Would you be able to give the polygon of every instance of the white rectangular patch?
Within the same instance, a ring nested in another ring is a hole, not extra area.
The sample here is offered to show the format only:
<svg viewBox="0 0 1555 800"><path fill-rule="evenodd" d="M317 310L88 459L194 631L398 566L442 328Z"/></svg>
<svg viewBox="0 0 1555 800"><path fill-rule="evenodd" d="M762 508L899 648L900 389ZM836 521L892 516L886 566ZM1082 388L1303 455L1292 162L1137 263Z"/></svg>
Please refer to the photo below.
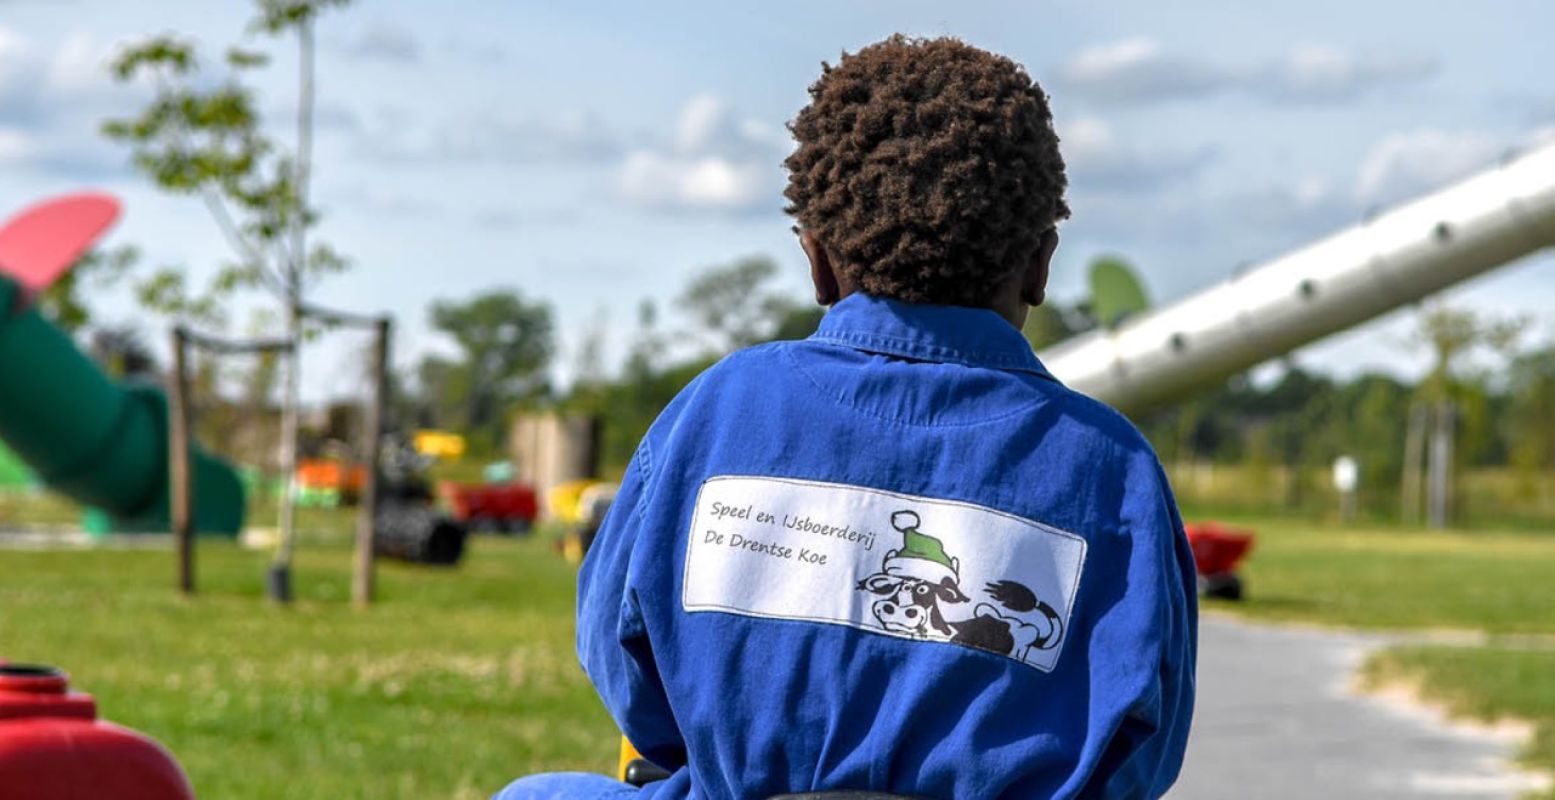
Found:
<svg viewBox="0 0 1555 800"><path fill-rule="evenodd" d="M913 496L856 486L767 477L721 476L705 480L699 492L688 543L682 604L687 612L718 611L751 616L836 624L913 640L949 642L1002 654L1047 672L1054 668L1063 645L1086 554L1086 541L1077 535L996 510L967 503Z"/></svg>

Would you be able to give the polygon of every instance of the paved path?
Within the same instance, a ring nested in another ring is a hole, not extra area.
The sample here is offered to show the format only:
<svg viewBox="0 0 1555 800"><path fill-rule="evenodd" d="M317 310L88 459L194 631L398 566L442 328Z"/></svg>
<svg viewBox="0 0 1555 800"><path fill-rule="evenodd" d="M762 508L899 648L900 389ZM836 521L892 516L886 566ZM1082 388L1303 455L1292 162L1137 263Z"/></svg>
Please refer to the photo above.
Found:
<svg viewBox="0 0 1555 800"><path fill-rule="evenodd" d="M1364 798L1384 800L1395 798L1512 798L1543 785L1537 777L1511 771L1508 763L1518 744L1509 737L1442 723L1432 715L1378 699L1357 696L1351 689L1354 673L1368 652L1389 642L1386 636L1255 625L1207 615L1202 621L1198 678L1199 695L1193 732L1182 777L1170 797L1174 800L1217 800L1221 798Z"/></svg>

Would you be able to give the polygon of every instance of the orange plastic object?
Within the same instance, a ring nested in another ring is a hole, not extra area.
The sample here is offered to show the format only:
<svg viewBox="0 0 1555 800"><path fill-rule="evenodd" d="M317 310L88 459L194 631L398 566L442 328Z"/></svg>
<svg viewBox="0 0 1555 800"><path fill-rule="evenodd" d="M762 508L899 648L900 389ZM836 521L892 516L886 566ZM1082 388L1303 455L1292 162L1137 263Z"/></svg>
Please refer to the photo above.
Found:
<svg viewBox="0 0 1555 800"><path fill-rule="evenodd" d="M348 493L359 493L365 482L365 468L361 465L355 465L348 469L342 462L326 459L304 459L299 461L297 472L297 483L303 487L317 489L331 489Z"/></svg>

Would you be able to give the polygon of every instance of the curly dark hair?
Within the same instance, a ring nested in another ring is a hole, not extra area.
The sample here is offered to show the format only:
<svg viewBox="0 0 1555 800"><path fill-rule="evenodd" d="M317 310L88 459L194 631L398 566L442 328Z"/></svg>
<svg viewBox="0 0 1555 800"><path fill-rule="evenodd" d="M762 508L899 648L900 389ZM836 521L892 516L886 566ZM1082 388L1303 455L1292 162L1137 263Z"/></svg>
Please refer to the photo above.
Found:
<svg viewBox="0 0 1555 800"><path fill-rule="evenodd" d="M798 145L785 162L789 175L786 211L826 247L837 268L867 293L911 302L974 306L988 306L999 283L1034 259L1043 233L1070 213L1063 197L1067 182L1046 95L1018 63L951 38L917 39L896 35L823 66L821 77L809 88L811 101L788 126Z"/></svg>

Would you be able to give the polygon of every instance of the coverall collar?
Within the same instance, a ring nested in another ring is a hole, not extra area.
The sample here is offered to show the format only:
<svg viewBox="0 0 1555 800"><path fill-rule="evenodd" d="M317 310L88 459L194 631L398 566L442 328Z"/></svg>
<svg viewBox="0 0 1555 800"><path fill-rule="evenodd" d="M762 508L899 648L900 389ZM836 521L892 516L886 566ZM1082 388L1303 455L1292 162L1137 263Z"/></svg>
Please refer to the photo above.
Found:
<svg viewBox="0 0 1555 800"><path fill-rule="evenodd" d="M823 319L810 340L844 346L868 352L924 361L959 364L965 366L1028 372L1057 382L1036 356L1023 334L991 309L908 303L892 299L855 293L835 304Z"/></svg>

